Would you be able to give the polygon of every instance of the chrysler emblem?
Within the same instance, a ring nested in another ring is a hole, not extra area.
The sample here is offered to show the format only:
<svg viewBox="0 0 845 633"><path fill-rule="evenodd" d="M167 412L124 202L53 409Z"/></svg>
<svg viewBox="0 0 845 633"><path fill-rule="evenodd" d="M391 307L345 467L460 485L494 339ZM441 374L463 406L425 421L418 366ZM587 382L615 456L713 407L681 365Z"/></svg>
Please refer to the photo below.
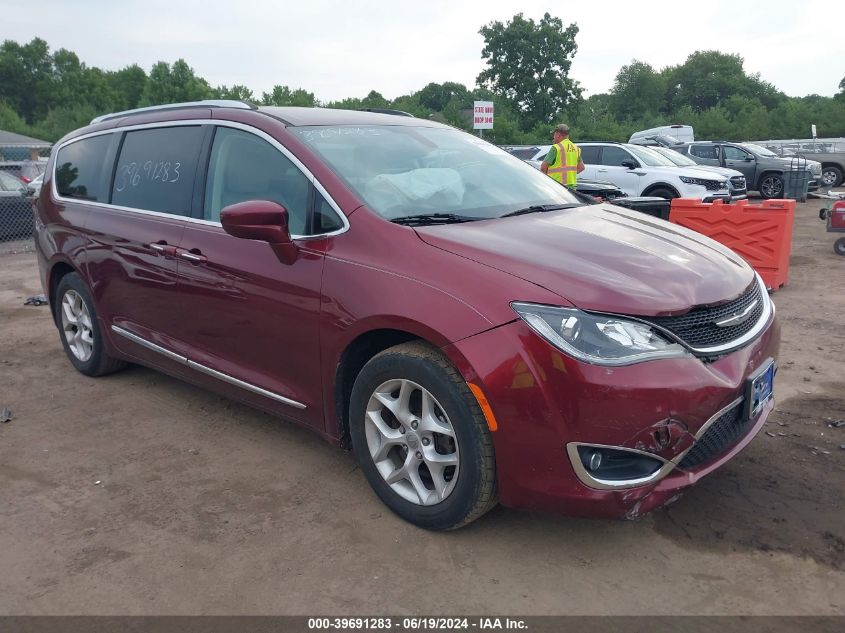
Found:
<svg viewBox="0 0 845 633"><path fill-rule="evenodd" d="M740 312L735 313L729 317L713 323L718 327L727 327L737 325L742 323L749 319L751 314L758 302L758 300L754 300L749 306Z"/></svg>

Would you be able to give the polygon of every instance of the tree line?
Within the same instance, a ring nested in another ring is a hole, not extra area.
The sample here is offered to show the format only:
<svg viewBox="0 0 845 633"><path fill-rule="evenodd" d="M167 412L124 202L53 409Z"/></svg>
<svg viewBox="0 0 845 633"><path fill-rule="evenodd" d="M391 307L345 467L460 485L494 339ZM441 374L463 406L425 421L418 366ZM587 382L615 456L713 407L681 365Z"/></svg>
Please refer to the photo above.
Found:
<svg viewBox="0 0 845 633"><path fill-rule="evenodd" d="M305 89L279 84L259 95L243 84L212 86L183 60L157 62L148 72L136 64L114 71L86 65L74 52L64 49L52 51L46 41L36 38L26 44L6 39L0 48L0 129L54 141L100 114L144 106L205 99L237 99L264 105L348 108L393 108L469 130L472 126L473 100L489 100L495 103L495 128L484 135L499 144L529 144L547 142L551 123L568 122L576 140L627 140L633 131L677 122L694 126L697 138L740 140L809 137L811 123L817 125L819 136L845 137L845 77L836 96L789 97L756 74L746 73L741 56L717 51L695 51L681 64L657 70L645 61L634 60L620 69L609 92L584 98L582 85L571 74L571 62L577 51L577 27L547 13L537 22L519 13L507 22L494 21L480 28L485 44L480 54L486 65L472 88L458 82L430 83L416 92L389 99L373 89L364 96L324 102Z"/></svg>

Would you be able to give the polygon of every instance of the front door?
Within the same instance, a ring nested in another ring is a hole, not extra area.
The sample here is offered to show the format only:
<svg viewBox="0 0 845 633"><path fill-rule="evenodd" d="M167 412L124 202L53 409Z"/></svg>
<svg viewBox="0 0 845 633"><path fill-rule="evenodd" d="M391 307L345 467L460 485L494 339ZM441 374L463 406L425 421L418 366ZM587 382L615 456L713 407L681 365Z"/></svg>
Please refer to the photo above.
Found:
<svg viewBox="0 0 845 633"><path fill-rule="evenodd" d="M753 185L755 181L756 165L756 160L751 153L737 147L729 145L721 145L721 149L724 162L724 166L742 172L745 177L749 187Z"/></svg>
<svg viewBox="0 0 845 633"><path fill-rule="evenodd" d="M263 397L268 408L323 429L319 343L320 288L324 259L321 249L327 238L309 238L308 215L316 193L309 179L269 136L223 125L215 130L204 193L203 223L192 222L186 229L178 252L180 293L185 299L180 336L192 347L188 355L195 369ZM282 263L267 243L231 237L219 223L220 211L228 205L250 200L273 200L288 209L290 231L297 241L300 256L291 264Z"/></svg>

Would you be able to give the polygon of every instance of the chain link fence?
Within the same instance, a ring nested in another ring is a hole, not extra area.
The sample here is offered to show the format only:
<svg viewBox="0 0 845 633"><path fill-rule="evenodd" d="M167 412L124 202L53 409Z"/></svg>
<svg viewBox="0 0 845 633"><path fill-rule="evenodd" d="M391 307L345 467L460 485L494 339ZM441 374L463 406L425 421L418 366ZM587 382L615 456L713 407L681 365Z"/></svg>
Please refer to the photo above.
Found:
<svg viewBox="0 0 845 633"><path fill-rule="evenodd" d="M31 190L27 189L25 193L4 191L0 188L0 254L35 250L33 235L34 222L33 203L35 199Z"/></svg>

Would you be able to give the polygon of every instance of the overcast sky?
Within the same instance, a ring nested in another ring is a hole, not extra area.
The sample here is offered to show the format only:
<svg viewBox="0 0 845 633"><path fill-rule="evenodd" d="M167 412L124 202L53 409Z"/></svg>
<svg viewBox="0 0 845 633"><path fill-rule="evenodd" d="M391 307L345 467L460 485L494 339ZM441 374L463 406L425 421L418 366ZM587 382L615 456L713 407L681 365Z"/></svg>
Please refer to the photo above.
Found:
<svg viewBox="0 0 845 633"><path fill-rule="evenodd" d="M89 65L113 71L136 62L148 71L155 62L182 58L213 86L244 84L258 95L278 84L304 88L323 101L365 95L373 89L390 98L418 90L430 82L458 81L472 87L484 66L480 54L484 44L478 29L493 20L506 21L519 11L538 21L546 9L580 28L571 75L591 94L608 91L619 68L636 57L658 68L683 62L694 50L715 49L744 56L746 70L760 75L790 96L834 95L845 72L845 3L840 0L700 0L695 2L636 0L551 3L531 0L436 0L406 1L250 0L208 1L42 0L30 5L19 0L1 0L0 37L26 43L36 36L45 39L53 50L67 47Z"/></svg>

